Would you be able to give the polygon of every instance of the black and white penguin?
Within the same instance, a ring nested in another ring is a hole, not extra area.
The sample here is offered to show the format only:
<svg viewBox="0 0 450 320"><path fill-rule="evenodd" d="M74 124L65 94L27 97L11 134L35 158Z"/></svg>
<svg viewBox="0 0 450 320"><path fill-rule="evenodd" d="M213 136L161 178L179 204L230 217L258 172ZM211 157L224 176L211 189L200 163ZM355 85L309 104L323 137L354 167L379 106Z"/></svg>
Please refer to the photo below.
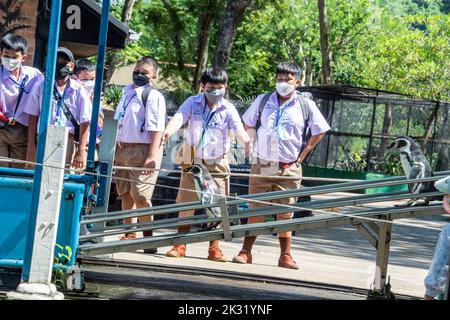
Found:
<svg viewBox="0 0 450 320"><path fill-rule="evenodd" d="M198 197L202 204L215 204L219 203L220 196L220 192L218 187L216 183L208 170L204 165L200 164L194 164L188 172L191 172L193 175L194 182ZM208 218L214 218L221 217L220 207L213 207L205 209ZM221 222L209 223L206 228L202 229L202 231L212 229L218 226Z"/></svg>
<svg viewBox="0 0 450 320"><path fill-rule="evenodd" d="M387 148L390 150L395 149L399 149L402 166L406 176L409 179L417 179L429 177L433 175L431 167L423 152L412 138L404 136L400 136ZM432 189L432 182L419 182L421 183L408 184L409 191L413 194L417 194L429 191ZM406 204L407 206L414 205L427 205L431 199L427 198L422 198L424 202L420 203L418 202L419 198L412 198Z"/></svg>

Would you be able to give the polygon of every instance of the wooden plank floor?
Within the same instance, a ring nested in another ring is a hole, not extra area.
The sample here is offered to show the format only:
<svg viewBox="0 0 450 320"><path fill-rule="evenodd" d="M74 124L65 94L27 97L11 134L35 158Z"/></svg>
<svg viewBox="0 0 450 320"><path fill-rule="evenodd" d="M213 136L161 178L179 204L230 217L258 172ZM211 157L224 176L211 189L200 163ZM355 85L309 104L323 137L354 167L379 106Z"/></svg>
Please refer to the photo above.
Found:
<svg viewBox="0 0 450 320"><path fill-rule="evenodd" d="M305 231L302 235L293 236L292 249L293 258L300 264L300 270L290 270L277 267L279 252L278 240L275 236L269 235L258 237L253 252L253 265L240 265L229 262L225 263L217 263L206 260L208 243L188 244L187 257L182 259L171 258L165 257L164 253L170 249L169 247L159 248L158 253L154 255L139 253L115 253L112 258L175 265L237 271L294 279L369 289L375 273L375 266L376 250L351 226L344 227ZM388 273L394 293L410 295L422 298L424 291L423 281L426 275L433 256L440 229L449 221L448 215L396 220L403 222L436 228L439 230L422 229L406 226L394 226L393 231ZM239 252L242 244L242 239L237 239L230 242L222 242L221 246L224 253L230 260ZM155 236L168 231L155 231ZM118 240L115 235L106 240ZM326 196L342 196L342 194L334 194ZM380 206L380 204L368 205L371 206ZM386 202L381 205L386 206Z"/></svg>

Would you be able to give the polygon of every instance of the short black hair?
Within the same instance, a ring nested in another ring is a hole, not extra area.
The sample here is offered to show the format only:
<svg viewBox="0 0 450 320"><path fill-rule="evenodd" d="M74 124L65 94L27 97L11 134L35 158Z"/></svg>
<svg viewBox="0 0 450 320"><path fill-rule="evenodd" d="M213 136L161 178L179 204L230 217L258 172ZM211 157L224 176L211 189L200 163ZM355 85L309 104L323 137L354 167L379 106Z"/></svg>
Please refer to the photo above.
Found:
<svg viewBox="0 0 450 320"><path fill-rule="evenodd" d="M83 71L87 71L90 72L94 71L96 66L95 65L93 62L88 59L84 58L81 58L75 61L75 63L74 73L77 74L78 74Z"/></svg>
<svg viewBox="0 0 450 320"><path fill-rule="evenodd" d="M137 61L136 65L140 65L145 64L151 66L156 74L158 73L159 67L158 63L156 59L150 56L143 56Z"/></svg>
<svg viewBox="0 0 450 320"><path fill-rule="evenodd" d="M276 71L276 75L283 74L290 74L294 75L297 80L301 79L301 70L299 66L295 63L293 62L281 62L277 67Z"/></svg>
<svg viewBox="0 0 450 320"><path fill-rule="evenodd" d="M0 50L10 50L19 51L23 54L26 54L28 49L28 44L27 40L23 37L19 35L15 35L10 33L8 34L7 34L2 38L0 46Z"/></svg>
<svg viewBox="0 0 450 320"><path fill-rule="evenodd" d="M204 86L206 83L219 84L227 84L228 80L228 76L226 72L226 71L221 68L216 66L217 67L208 68L202 73L200 81Z"/></svg>

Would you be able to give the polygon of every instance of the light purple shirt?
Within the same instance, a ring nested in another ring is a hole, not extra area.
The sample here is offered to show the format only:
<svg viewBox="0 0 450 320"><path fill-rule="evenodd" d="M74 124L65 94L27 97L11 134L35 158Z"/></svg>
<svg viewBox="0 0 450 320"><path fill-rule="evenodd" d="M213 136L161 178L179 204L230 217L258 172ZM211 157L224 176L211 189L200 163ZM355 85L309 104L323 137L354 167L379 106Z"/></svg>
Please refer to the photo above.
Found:
<svg viewBox="0 0 450 320"><path fill-rule="evenodd" d="M152 89L149 94L146 107L144 107L142 99L142 94L147 86L141 87L134 87L134 85L130 85L125 88L122 97L116 109L115 119L118 120L118 127L117 142L130 143L140 143L151 144L151 132L163 132L165 129L166 115L166 105L164 96L158 90Z"/></svg>
<svg viewBox="0 0 450 320"><path fill-rule="evenodd" d="M278 112L279 105L277 94L275 91L270 97L262 112L261 121L261 125L257 133L257 140L255 144L254 152L258 158L269 161L289 163L296 161L300 154L303 139L304 123L303 114L296 93L287 101L281 107L280 112ZM308 103L310 114L308 125L313 136L329 131L330 127L320 111L314 101L304 98ZM260 95L255 100L242 117L245 124L250 127L255 127L259 116L259 104L265 95ZM277 127L277 114L279 119Z"/></svg>
<svg viewBox="0 0 450 320"><path fill-rule="evenodd" d="M215 159L222 156L230 150L230 139L228 134L230 130L234 133L244 129L238 112L233 104L224 98L211 110L206 103L205 94L201 94L189 98L181 105L177 113L182 115L183 120L183 124L189 121L187 132L187 143L196 147L196 157L208 160ZM210 120L203 136L203 142L201 137L207 121L211 116Z"/></svg>
<svg viewBox="0 0 450 320"><path fill-rule="evenodd" d="M37 83L43 79L43 75L38 69L26 66L21 66L20 71L19 80L15 79L7 69L2 66L0 69L0 87L1 91L0 104L0 110L8 118L14 117L15 120L23 125L28 126L28 120L29 116L24 111L24 107L27 103L28 95L25 93L30 93L36 83ZM15 111L19 96L20 88L23 83L24 87L24 91L16 112Z"/></svg>
<svg viewBox="0 0 450 320"><path fill-rule="evenodd" d="M70 79L67 87L64 101L66 106L70 111L79 124L90 122L92 114L92 104L86 90L77 81ZM41 111L44 85L45 81L41 81L35 85L30 93L25 106L23 107L25 112L30 115L39 116ZM57 102L52 91L52 93L50 123L51 125L64 126L68 127L71 134L74 134L74 127L72 123L68 121L63 111L58 108Z"/></svg>

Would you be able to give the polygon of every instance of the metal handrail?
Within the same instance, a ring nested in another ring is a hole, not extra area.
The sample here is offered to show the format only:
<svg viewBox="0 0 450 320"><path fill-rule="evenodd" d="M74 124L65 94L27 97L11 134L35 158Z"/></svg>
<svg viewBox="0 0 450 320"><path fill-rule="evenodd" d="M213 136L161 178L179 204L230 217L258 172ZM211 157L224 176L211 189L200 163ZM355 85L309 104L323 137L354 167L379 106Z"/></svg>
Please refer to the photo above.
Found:
<svg viewBox="0 0 450 320"><path fill-rule="evenodd" d="M246 203L252 200L264 201L289 197L294 197L323 194L333 192L339 192L372 188L387 186L391 186L421 182L437 181L442 176L450 175L450 171L436 172L435 176L426 178L408 180L404 177L396 177L371 181L343 183L330 185L278 191L240 196L237 200L232 197L225 197L234 200L227 201L227 205L232 206ZM205 209L219 206L219 204L199 204L199 202L187 202L140 209L135 209L102 214L96 214L94 218L89 216L85 217L81 222L82 224L103 222L131 217L168 213L198 209ZM410 195L410 197L417 197L417 195Z"/></svg>

